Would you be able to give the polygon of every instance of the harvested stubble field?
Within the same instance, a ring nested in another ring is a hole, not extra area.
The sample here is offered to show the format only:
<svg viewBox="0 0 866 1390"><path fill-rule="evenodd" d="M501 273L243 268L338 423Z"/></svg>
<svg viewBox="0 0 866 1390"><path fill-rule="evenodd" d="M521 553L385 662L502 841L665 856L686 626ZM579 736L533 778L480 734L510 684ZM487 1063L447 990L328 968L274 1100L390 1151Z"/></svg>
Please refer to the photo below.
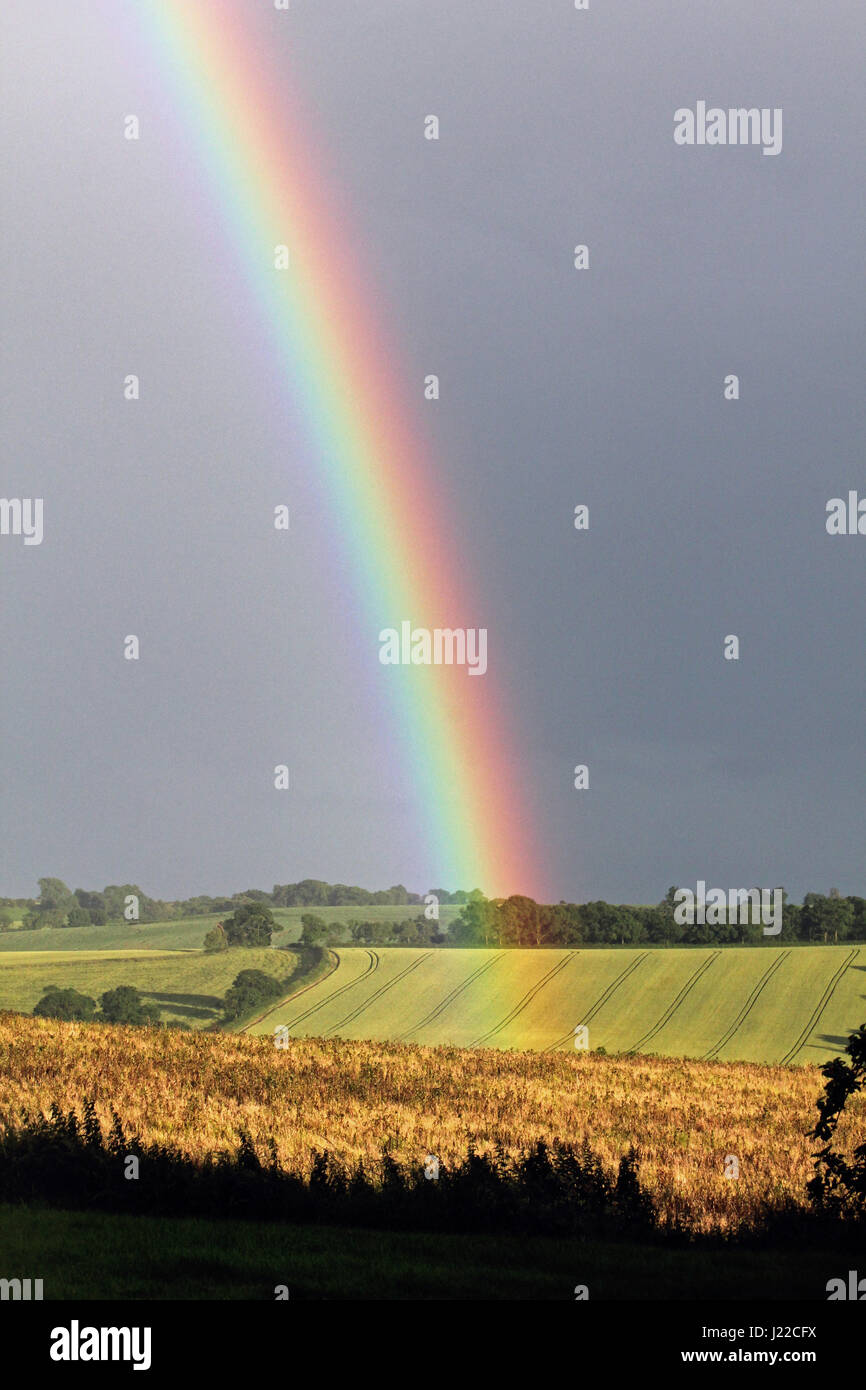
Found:
<svg viewBox="0 0 866 1390"><path fill-rule="evenodd" d="M499 1142L514 1153L540 1139L579 1143L585 1138L611 1169L631 1143L639 1147L641 1179L653 1194L663 1217L679 1219L694 1231L732 1230L752 1221L766 1205L803 1204L815 1144L807 1138L823 1083L818 1068L675 1060L650 1056L617 1057L528 1053L321 1039L294 1040L281 1052L268 1037L193 1034L37 1019L0 1013L0 1119L13 1125L22 1107L47 1111L53 1102L68 1110L93 1095L101 1119L108 1121L112 1107L144 1139L170 1144L192 1155L235 1147L241 1129L260 1142L272 1135L283 1163L306 1168L315 1152L327 1149L344 1159L375 1161L386 1141L397 1160L417 1166L431 1152L446 1164L473 1144L484 1151ZM866 1139L866 1100L856 1096L839 1127L838 1140L845 1149ZM737 1156L740 1175L735 1181L724 1176L725 1155Z"/></svg>

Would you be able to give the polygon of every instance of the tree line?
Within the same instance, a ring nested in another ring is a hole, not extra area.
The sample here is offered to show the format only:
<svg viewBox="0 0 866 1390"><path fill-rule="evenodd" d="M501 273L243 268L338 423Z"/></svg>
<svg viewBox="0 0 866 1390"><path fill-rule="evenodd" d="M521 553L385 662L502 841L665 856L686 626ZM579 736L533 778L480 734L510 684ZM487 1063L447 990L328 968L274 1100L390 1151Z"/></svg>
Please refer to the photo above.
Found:
<svg viewBox="0 0 866 1390"><path fill-rule="evenodd" d="M528 947L596 945L639 945L758 944L767 941L756 903L730 913L724 910L718 923L681 924L677 919L675 886L657 906L621 906L604 902L543 904L519 894L503 899L485 899L481 894L465 904L447 932L423 913L398 921L329 922L316 913L301 914L301 943L312 946L341 945L348 937L354 944L377 946L445 946ZM866 898L841 896L835 888L828 894L807 893L801 906L789 902L783 889L781 932L771 940L831 943L866 940ZM265 903L241 906L226 923L217 924L205 938L206 950L223 950L232 945L269 946L271 931L282 929Z"/></svg>
<svg viewBox="0 0 866 1390"><path fill-rule="evenodd" d="M137 987L122 985L106 991L101 996L99 1009L94 998L74 989L50 985L44 988L43 995L32 1011L34 1016L69 1021L87 1021L133 1025L154 1025L160 1022L160 1011L157 1005L143 1002Z"/></svg>
<svg viewBox="0 0 866 1390"><path fill-rule="evenodd" d="M672 887L657 906L614 905L601 900L580 904L561 902L551 905L540 904L520 894L504 899L476 899L464 905L448 933L448 940L458 946L577 946L582 944L627 945L757 944L769 940L831 943L866 940L866 899L855 896L843 897L833 888L829 894L807 893L801 905L789 902L784 889L781 933L767 939L758 913L748 913L749 921L740 921L736 911L716 923L681 924L675 917L676 887Z"/></svg>
<svg viewBox="0 0 866 1390"><path fill-rule="evenodd" d="M59 877L43 877L38 880L39 894L34 898L0 897L0 930L8 930L17 922L25 931L47 927L77 927L123 920L126 901L133 896L138 902L137 922L147 923L229 912L244 904L261 903L274 907L386 906L421 905L425 898L399 884L384 890L368 890L354 885L334 884L312 879L282 885L276 884L271 892L252 888L230 896L200 895L180 900L164 900L152 897L136 884L109 885L99 890L70 889ZM481 895L480 890L451 892L442 888L430 890L439 904L461 904Z"/></svg>
<svg viewBox="0 0 866 1390"><path fill-rule="evenodd" d="M356 921L346 924L326 920L319 912L302 915L303 942L313 945L341 944L348 937L357 944L380 945L534 946L625 945L757 944L769 940L831 943L866 940L866 899L855 895L807 892L801 905L791 902L783 889L782 933L767 939L758 916L745 922L723 913L721 922L682 925L675 919L674 887L656 906L617 905L598 900L582 903L543 904L523 895L489 899L479 891L430 890L440 905L457 904L461 910L447 932L422 911L396 922ZM123 918L126 898L132 893L139 899L141 923L226 912L240 934L234 942L220 936L225 922L208 934L207 949L225 949L229 945L270 945L270 932L282 929L271 913L274 907L383 906L421 906L426 899L399 886L377 892L315 880L275 886L271 894L253 889L228 897L200 897L173 902L150 898L136 885L111 885L100 891L70 889L58 878L40 878L38 899L0 899L0 931L18 920L24 928L100 925Z"/></svg>
<svg viewBox="0 0 866 1390"><path fill-rule="evenodd" d="M355 944L373 946L385 945L402 946L441 945L448 943L448 935L440 931L438 921L427 919L423 913L398 921L376 920L354 920L347 923L333 921L329 923L318 914L306 913L301 916L301 941L303 945L320 946L343 944L347 938Z"/></svg>

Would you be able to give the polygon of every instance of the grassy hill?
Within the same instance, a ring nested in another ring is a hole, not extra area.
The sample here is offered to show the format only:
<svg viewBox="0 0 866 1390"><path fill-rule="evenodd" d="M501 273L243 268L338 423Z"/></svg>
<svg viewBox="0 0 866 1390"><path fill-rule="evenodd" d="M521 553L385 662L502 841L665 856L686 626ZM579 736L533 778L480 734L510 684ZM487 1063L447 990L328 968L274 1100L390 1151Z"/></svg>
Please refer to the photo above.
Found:
<svg viewBox="0 0 866 1390"><path fill-rule="evenodd" d="M391 949L337 948L338 969L296 998L278 1006L248 1029L255 1034L269 1033L285 1024L292 1035L404 1041L433 1045L574 1052L574 1027L586 1024L590 1050L761 1062L821 1062L842 1052L847 1036L866 1019L866 948L839 946L780 948L735 947L676 950L606 949L578 950Z"/></svg>
<svg viewBox="0 0 866 1390"><path fill-rule="evenodd" d="M589 1050L761 1062L821 1062L841 1053L847 1036L866 1019L866 946L777 946L764 947L482 949L336 947L337 969L247 1026L252 1034L266 1034L285 1024L292 1035L402 1041L433 1045L573 1052L575 1026L587 1026ZM298 963L282 950L237 951L205 957L200 946L215 916L147 925L121 924L0 934L0 1007L30 1013L48 984L74 988L94 997L119 984L137 985L147 1001L159 1004L164 1019L203 1028L218 1018L220 999L240 969L260 969L285 980ZM282 909L275 914L287 928L273 939L277 949L299 938L302 909ZM365 908L371 919L403 920L405 908ZM332 909L327 920L359 916L357 908ZM298 974L288 993L305 983Z"/></svg>
<svg viewBox="0 0 866 1390"><path fill-rule="evenodd" d="M206 933L215 923L230 914L221 913L154 923L111 922L103 926L88 926L69 928L47 928L26 932L18 930L0 933L0 960L4 952L140 949L185 950L200 948ZM354 920L399 922L419 914L420 906L348 906L317 908L298 907L273 909L273 916L285 929L273 939L275 947L290 944L301 938L301 916L310 911L326 921L347 924ZM460 912L459 906L441 906L439 922L445 926Z"/></svg>
<svg viewBox="0 0 866 1390"><path fill-rule="evenodd" d="M293 975L298 966L297 953L270 949L236 949L209 956L200 951L144 951L140 950L7 952L0 956L0 1007L30 1014L48 985L75 989L98 1000L100 994L121 984L138 987L144 1002L157 1004L164 1022L183 1022L194 1028L206 1027L221 1016L222 998L240 970L256 968L283 980Z"/></svg>

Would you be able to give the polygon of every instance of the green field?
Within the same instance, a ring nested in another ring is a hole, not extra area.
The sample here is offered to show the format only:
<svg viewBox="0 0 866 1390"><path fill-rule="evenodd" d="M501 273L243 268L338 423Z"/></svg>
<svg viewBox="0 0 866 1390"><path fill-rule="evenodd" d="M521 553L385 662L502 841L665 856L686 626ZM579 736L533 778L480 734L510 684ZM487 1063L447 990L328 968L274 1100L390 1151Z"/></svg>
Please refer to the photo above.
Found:
<svg viewBox="0 0 866 1390"><path fill-rule="evenodd" d="M866 948L853 946L707 947L680 950L602 949L581 950L370 948L337 948L338 967L331 974L249 1026L250 1033L268 1033L286 1024L292 1036L321 1036L549 1051L574 1049L574 1027L586 1024L589 1049L759 1062L821 1062L841 1053L850 1033L866 1019Z"/></svg>
<svg viewBox="0 0 866 1390"><path fill-rule="evenodd" d="M0 933L0 960L3 952L137 949L184 950L200 948L206 933L214 924L228 915L223 913L161 922L139 924L116 921L105 925L68 928L46 928L25 932L16 930ZM383 906L298 907L273 909L273 916L285 929L274 937L274 944L281 947L300 939L302 914L313 913L326 921L347 924L353 921L399 922L419 915L423 908L417 905ZM459 906L441 906L440 925L444 930L460 911Z"/></svg>
<svg viewBox="0 0 866 1390"><path fill-rule="evenodd" d="M194 1028L204 1027L221 1017L222 998L241 969L258 969L282 979L289 977L297 965L297 953L262 949L236 949L208 956L200 951L145 951L139 950L7 952L0 957L0 1008L30 1013L48 985L75 989L98 1000L101 993L122 984L138 987L144 1002L157 1004L164 1022L183 1022Z"/></svg>
<svg viewBox="0 0 866 1390"><path fill-rule="evenodd" d="M575 1026L587 1025L589 1049L761 1062L820 1062L840 1053L849 1034L866 1019L866 946L778 946L769 947L482 949L336 947L337 969L248 1027L262 1034L286 1023L293 1036L325 1036L535 1050L573 1050ZM259 969L286 979L296 963L292 955L271 949L204 956L200 945L215 916L146 925L125 924L0 934L0 1007L30 1013L48 984L76 989L95 997L120 983L137 986L146 1000L160 1006L163 1019L202 1028L218 1019L221 998L240 969ZM325 909L326 920L403 920L406 907ZM277 910L286 929L274 937L274 948L298 940L302 908Z"/></svg>
<svg viewBox="0 0 866 1390"><path fill-rule="evenodd" d="M31 1013L47 985L75 989L96 999L105 991L122 984L138 987L145 1002L158 1004L163 1022L181 1022L202 1029L220 1019L222 997L242 969L259 969L284 980L298 964L295 957L279 949L300 940L302 914L313 910L327 922L376 921L400 922L420 911L418 906L390 906L275 909L274 916L284 929L274 935L272 949L232 951L226 954L205 955L201 949L207 932L225 913L147 924L115 922L100 926L0 932L0 1008ZM458 906L441 908L441 921L446 924L459 910Z"/></svg>

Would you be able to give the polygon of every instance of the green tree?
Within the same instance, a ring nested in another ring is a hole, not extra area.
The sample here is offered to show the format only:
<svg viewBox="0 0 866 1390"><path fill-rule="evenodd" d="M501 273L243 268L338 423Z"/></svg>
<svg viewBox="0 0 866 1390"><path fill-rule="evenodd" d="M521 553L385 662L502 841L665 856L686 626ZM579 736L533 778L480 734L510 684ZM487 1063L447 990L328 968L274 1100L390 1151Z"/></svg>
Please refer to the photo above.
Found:
<svg viewBox="0 0 866 1390"><path fill-rule="evenodd" d="M127 897L134 896L138 898L139 904L140 921L156 920L152 900L135 884L107 885L102 895L109 920L117 921L124 918Z"/></svg>
<svg viewBox="0 0 866 1390"><path fill-rule="evenodd" d="M291 896L291 905L326 906L329 902L329 885L323 881L313 880L305 880L293 886L295 891Z"/></svg>
<svg viewBox="0 0 866 1390"><path fill-rule="evenodd" d="M272 933L283 930L283 925L275 920L271 908L262 903L254 903L241 906L222 924L230 946L255 947L270 947Z"/></svg>
<svg viewBox="0 0 866 1390"><path fill-rule="evenodd" d="M230 1021L280 996L285 988L281 981L259 970L242 970L236 977L224 998L224 1018Z"/></svg>
<svg viewBox="0 0 866 1390"><path fill-rule="evenodd" d="M846 939L854 923L854 906L850 900L839 895L838 890L831 890L831 894L827 896L815 893L807 893L804 898L801 914L801 932L811 941L834 942Z"/></svg>
<svg viewBox="0 0 866 1390"><path fill-rule="evenodd" d="M29 930L45 928L58 928L66 926L66 909L61 907L44 909L39 908L31 909L25 913L22 925L25 929Z"/></svg>
<svg viewBox="0 0 866 1390"><path fill-rule="evenodd" d="M77 905L69 909L66 920L67 927L79 927L91 924L91 916L89 910Z"/></svg>
<svg viewBox="0 0 866 1390"><path fill-rule="evenodd" d="M849 939L860 941L866 940L866 899L858 896L849 896L847 900L851 905L853 914L851 927L849 933Z"/></svg>
<svg viewBox="0 0 866 1390"><path fill-rule="evenodd" d="M512 895L503 902L499 910L499 924L500 938L504 944L521 946L540 945L543 922L537 904L531 898L521 895Z"/></svg>
<svg viewBox="0 0 866 1390"><path fill-rule="evenodd" d="M62 989L55 986L47 986L42 997L33 1009L34 1016L66 1020L78 1020L87 1021L93 1019L96 1008L95 1000L73 989Z"/></svg>
<svg viewBox="0 0 866 1390"><path fill-rule="evenodd" d="M57 878L44 877L38 879L39 891L39 905L41 909L63 909L64 915L75 902L71 891L63 881Z"/></svg>
<svg viewBox="0 0 866 1390"><path fill-rule="evenodd" d="M75 888L74 895L80 907L84 908L91 912L105 910L105 898L103 893Z"/></svg>
<svg viewBox="0 0 866 1390"><path fill-rule="evenodd" d="M548 906L545 910L547 918L547 937L553 944L577 946L585 940L585 928L579 906L561 901L554 905Z"/></svg>
<svg viewBox="0 0 866 1390"><path fill-rule="evenodd" d="M208 931L204 939L203 948L207 953L215 953L228 950L229 944L227 936L222 923L216 923L212 929Z"/></svg>
<svg viewBox="0 0 866 1390"><path fill-rule="evenodd" d="M301 937L301 942L306 945L320 945L325 939L328 932L328 927L324 919L314 913L303 913L300 920L302 928Z"/></svg>
<svg viewBox="0 0 866 1390"><path fill-rule="evenodd" d="M451 927L449 935L456 946L500 944L500 936L497 904L479 895L473 890L468 901L464 904L458 917Z"/></svg>
<svg viewBox="0 0 866 1390"><path fill-rule="evenodd" d="M408 946L413 946L429 944L437 944L443 939L438 931L438 924L434 921L426 919L422 913L416 917L406 919L394 925L392 932L392 939L394 943Z"/></svg>
<svg viewBox="0 0 866 1390"><path fill-rule="evenodd" d="M840 1212L849 1211L862 1217L866 1214L866 1142L854 1146L849 1157L840 1149L834 1149L833 1144L839 1120L848 1100L866 1087L866 1024L862 1024L849 1038L845 1050L851 1062L846 1062L839 1056L820 1068L825 1079L824 1095L816 1102L820 1118L810 1136L822 1142L823 1147L815 1157L815 1175L807 1185L811 1200L819 1207Z"/></svg>
<svg viewBox="0 0 866 1390"><path fill-rule="evenodd" d="M582 905L580 911L586 927L587 940L602 943L615 943L625 935L625 929L622 914L624 910L599 899Z"/></svg>
<svg viewBox="0 0 866 1390"><path fill-rule="evenodd" d="M678 891L677 885L673 885L668 890L664 898L655 910L655 915L647 923L647 930L650 940L656 943L667 944L682 940L685 927L676 921L674 914L676 906L675 897Z"/></svg>
<svg viewBox="0 0 866 1390"><path fill-rule="evenodd" d="M160 1011L156 1005L142 1003L137 987L123 985L102 993L100 1000L102 1021L114 1023L139 1025L159 1022Z"/></svg>

